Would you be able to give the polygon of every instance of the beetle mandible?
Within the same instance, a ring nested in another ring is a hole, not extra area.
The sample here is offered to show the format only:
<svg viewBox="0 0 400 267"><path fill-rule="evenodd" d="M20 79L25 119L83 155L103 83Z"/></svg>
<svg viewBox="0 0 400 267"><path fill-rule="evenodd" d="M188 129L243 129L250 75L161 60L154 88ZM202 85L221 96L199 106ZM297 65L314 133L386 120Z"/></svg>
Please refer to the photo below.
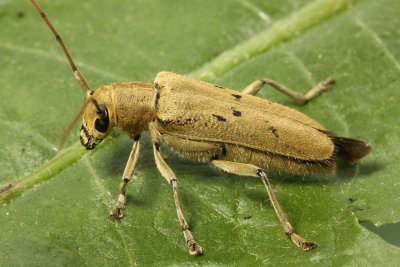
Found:
<svg viewBox="0 0 400 267"><path fill-rule="evenodd" d="M170 148L187 159L198 161L208 161L217 168L237 175L259 177L263 182L277 216L286 233L296 245L306 251L317 247L314 242L307 241L295 232L280 206L272 189L266 173L263 168L293 173L335 173L337 157L352 163L367 155L371 149L370 145L363 141L344 137L339 137L328 131L319 123L300 112L255 96L265 85L269 85L287 95L300 104L304 104L329 89L334 83L333 79L328 79L314 87L305 96L268 79L257 80L239 92L169 72L159 72L153 84L138 82L115 83L103 86L94 91L90 89L82 74L78 70L63 41L48 18L35 0L31 0L54 35L68 59L77 80L85 95L85 102L64 133L59 146L60 150L74 123L83 115L80 136L81 143L87 149L92 149L111 133L112 128L118 128L126 132L133 140L133 146L122 177L117 204L109 215L122 219L124 206L126 202L126 187L134 172L138 160L140 148L140 134L144 131L150 131L156 165L161 174L172 186L177 214L190 255L202 255L203 248L196 242L189 228L180 204L177 178L161 155L161 148Z"/></svg>

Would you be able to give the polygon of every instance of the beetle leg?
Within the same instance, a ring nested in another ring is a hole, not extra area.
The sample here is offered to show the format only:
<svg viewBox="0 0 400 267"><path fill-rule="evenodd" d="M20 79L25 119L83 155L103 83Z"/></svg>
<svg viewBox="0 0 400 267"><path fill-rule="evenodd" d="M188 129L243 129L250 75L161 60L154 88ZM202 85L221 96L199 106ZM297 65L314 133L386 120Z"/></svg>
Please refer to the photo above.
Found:
<svg viewBox="0 0 400 267"><path fill-rule="evenodd" d="M260 168L254 165L234 162L221 160L213 160L212 163L219 168L227 172L232 173L243 176L247 176L260 177L263 182L277 216L281 223L283 227L286 234L290 237L294 244L301 248L305 251L311 250L317 246L315 243L307 241L299 235L295 233L294 229L291 225L280 206L278 201L273 191L270 183L265 172Z"/></svg>
<svg viewBox="0 0 400 267"><path fill-rule="evenodd" d="M268 79L261 79L257 80L246 87L242 92L246 94L254 95L266 85L270 85L272 87L285 94L291 98L295 101L300 104L304 104L316 97L322 93L328 91L334 85L335 81L331 78L327 78L327 79L321 82L311 89L304 95L300 93L290 89L272 80Z"/></svg>
<svg viewBox="0 0 400 267"><path fill-rule="evenodd" d="M154 154L155 160L157 167L161 174L172 186L173 190L176 209L180 225L182 229L185 240L189 249L189 254L195 256L203 254L203 250L201 246L198 245L189 229L189 226L184 216L183 211L181 207L178 188L177 179L174 173L171 169L166 163L162 157L160 153L158 144L154 144Z"/></svg>
<svg viewBox="0 0 400 267"><path fill-rule="evenodd" d="M115 218L120 219L124 217L123 211L126 201L126 187L128 183L133 175L137 162L139 157L140 145L138 140L135 140L133 144L131 152L128 160L126 164L119 190L120 192L117 203L114 209L110 212L110 216L114 216Z"/></svg>

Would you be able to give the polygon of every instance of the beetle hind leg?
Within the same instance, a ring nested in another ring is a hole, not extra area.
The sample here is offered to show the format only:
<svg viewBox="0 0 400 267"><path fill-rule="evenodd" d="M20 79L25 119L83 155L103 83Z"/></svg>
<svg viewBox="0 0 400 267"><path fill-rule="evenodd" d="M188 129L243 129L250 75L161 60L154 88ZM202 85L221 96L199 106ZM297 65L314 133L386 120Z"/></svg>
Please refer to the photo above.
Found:
<svg viewBox="0 0 400 267"><path fill-rule="evenodd" d="M254 95L262 89L265 85L269 85L274 88L283 93L291 98L299 104L304 104L323 93L331 89L335 82L332 78L328 78L321 82L308 91L305 95L290 89L272 80L268 79L261 79L257 80L246 87L242 92L247 94Z"/></svg>
<svg viewBox="0 0 400 267"><path fill-rule="evenodd" d="M317 247L317 244L307 241L299 235L295 233L294 229L291 225L286 216L281 208L277 199L272 189L271 185L265 172L260 168L254 165L221 160L213 160L212 163L217 167L227 172L243 176L247 176L260 177L263 182L277 216L283 227L285 232L291 239L295 245L301 248L305 251L307 251Z"/></svg>
<svg viewBox="0 0 400 267"><path fill-rule="evenodd" d="M158 144L154 144L154 155L157 167L163 177L172 185L176 210L180 225L182 229L185 240L189 250L189 254L193 256L198 256L203 254L203 250L201 246L198 245L189 229L189 226L185 218L183 211L181 207L178 186L177 179L174 173L164 160L161 155Z"/></svg>

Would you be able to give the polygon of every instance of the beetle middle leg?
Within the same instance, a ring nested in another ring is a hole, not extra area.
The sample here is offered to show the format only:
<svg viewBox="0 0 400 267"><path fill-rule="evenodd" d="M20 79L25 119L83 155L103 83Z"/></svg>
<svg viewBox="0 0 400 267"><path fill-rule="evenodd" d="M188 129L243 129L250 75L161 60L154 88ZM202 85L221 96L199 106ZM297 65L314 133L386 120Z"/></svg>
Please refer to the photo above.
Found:
<svg viewBox="0 0 400 267"><path fill-rule="evenodd" d="M177 178L172 170L163 159L159 150L159 145L155 143L154 146L154 155L156 164L158 169L163 177L172 185L177 215L179 220L180 225L182 229L184 237L188 247L190 255L197 256L203 254L203 250L201 246L198 245L189 229L189 226L184 216L183 210L182 210L180 202L178 186L177 182Z"/></svg>
<svg viewBox="0 0 400 267"><path fill-rule="evenodd" d="M331 78L327 78L327 79L321 82L311 89L304 95L300 93L290 89L272 80L268 79L261 79L257 80L246 87L242 92L247 94L254 95L266 85L269 85L274 88L283 93L291 98L299 104L304 104L316 97L322 93L328 91L334 85L335 81Z"/></svg>
<svg viewBox="0 0 400 267"><path fill-rule="evenodd" d="M122 177L122 181L120 185L120 192L117 203L114 209L110 212L110 216L113 216L118 219L123 218L124 214L123 213L123 209L125 205L126 201L126 187L128 183L133 175L139 157L140 145L138 140L135 140L133 144L131 152L128 160Z"/></svg>
<svg viewBox="0 0 400 267"><path fill-rule="evenodd" d="M311 250L317 246L315 243L307 241L299 235L295 233L294 229L291 225L280 206L278 201L272 189L271 185L265 172L260 168L254 165L221 160L213 160L212 163L217 167L227 172L243 176L247 176L260 177L262 180L271 201L271 203L283 227L285 232L291 239L295 245L301 248L305 251Z"/></svg>

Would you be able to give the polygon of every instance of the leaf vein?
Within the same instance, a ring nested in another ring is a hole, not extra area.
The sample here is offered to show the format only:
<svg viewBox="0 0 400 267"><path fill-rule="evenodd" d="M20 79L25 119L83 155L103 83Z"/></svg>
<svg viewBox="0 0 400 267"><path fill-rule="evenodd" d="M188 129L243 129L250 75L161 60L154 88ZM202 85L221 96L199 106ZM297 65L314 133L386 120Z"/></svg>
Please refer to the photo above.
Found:
<svg viewBox="0 0 400 267"><path fill-rule="evenodd" d="M397 70L400 71L400 63L394 56L386 46L383 41L374 30L369 27L364 21L359 18L355 18L354 20L357 26L358 26L367 33L369 34L369 35L373 40L377 48L379 48L385 55L394 65Z"/></svg>
<svg viewBox="0 0 400 267"><path fill-rule="evenodd" d="M247 0L238 0L238 1L243 7L248 9L255 13L256 13L257 16L261 18L260 19L267 23L270 23L271 21L271 19L269 15L264 11L263 10Z"/></svg>
<svg viewBox="0 0 400 267"><path fill-rule="evenodd" d="M289 16L277 21L267 28L249 39L237 45L231 49L223 52L212 60L204 64L203 66L189 74L192 77L208 81L212 80L224 74L245 61L266 51L277 45L299 36L299 33L303 32L345 9L358 0L339 0L335 1L327 0L315 0L301 9L292 13Z"/></svg>

